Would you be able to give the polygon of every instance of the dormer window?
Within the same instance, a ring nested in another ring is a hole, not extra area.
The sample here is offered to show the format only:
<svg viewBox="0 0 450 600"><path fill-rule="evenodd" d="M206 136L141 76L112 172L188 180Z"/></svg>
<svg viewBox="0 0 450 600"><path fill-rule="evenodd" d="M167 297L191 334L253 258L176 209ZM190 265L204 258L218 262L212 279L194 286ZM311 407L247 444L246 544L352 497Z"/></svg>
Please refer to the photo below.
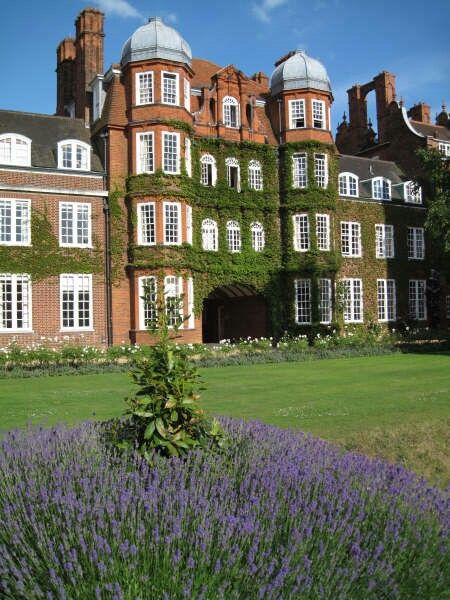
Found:
<svg viewBox="0 0 450 600"><path fill-rule="evenodd" d="M136 105L142 105L152 103L154 102L153 95L153 71L148 71L146 72L142 72L136 73Z"/></svg>
<svg viewBox="0 0 450 600"><path fill-rule="evenodd" d="M404 198L406 202L416 204L422 204L422 191L420 186L413 181L409 181L404 184Z"/></svg>
<svg viewBox="0 0 450 600"><path fill-rule="evenodd" d="M298 100L293 100L289 101L290 127L292 129L303 128L306 126L305 119L305 101L302 99Z"/></svg>
<svg viewBox="0 0 450 600"><path fill-rule="evenodd" d="M216 182L217 176L216 162L213 156L209 154L203 154L200 160L201 170L200 183L205 186L215 186Z"/></svg>
<svg viewBox="0 0 450 600"><path fill-rule="evenodd" d="M352 173L344 172L339 175L339 195L343 196L358 197L358 177Z"/></svg>
<svg viewBox="0 0 450 600"><path fill-rule="evenodd" d="M450 157L450 143L440 142L438 145L439 152L445 156L446 157Z"/></svg>
<svg viewBox="0 0 450 600"><path fill-rule="evenodd" d="M5 164L21 166L31 166L31 140L22 135L14 134L5 134L0 137L0 164Z"/></svg>
<svg viewBox="0 0 450 600"><path fill-rule="evenodd" d="M227 180L229 187L234 189L239 192L240 190L240 172L239 161L235 158L226 158L225 164L226 162L227 174Z"/></svg>
<svg viewBox="0 0 450 600"><path fill-rule="evenodd" d="M178 80L178 74L176 73L162 71L162 101L164 104L179 105Z"/></svg>
<svg viewBox="0 0 450 600"><path fill-rule="evenodd" d="M236 128L240 127L239 107L238 102L235 98L230 96L226 96L223 100L223 120L225 127Z"/></svg>
<svg viewBox="0 0 450 600"><path fill-rule="evenodd" d="M385 200L391 200L391 183L389 179L382 177L377 177L372 180L372 196L374 199Z"/></svg>
<svg viewBox="0 0 450 600"><path fill-rule="evenodd" d="M312 100L312 112L313 126L314 128L325 129L325 105L324 101L318 100Z"/></svg>
<svg viewBox="0 0 450 600"><path fill-rule="evenodd" d="M90 170L90 146L87 144L78 140L65 140L58 143L58 168L67 169L82 170L86 171Z"/></svg>

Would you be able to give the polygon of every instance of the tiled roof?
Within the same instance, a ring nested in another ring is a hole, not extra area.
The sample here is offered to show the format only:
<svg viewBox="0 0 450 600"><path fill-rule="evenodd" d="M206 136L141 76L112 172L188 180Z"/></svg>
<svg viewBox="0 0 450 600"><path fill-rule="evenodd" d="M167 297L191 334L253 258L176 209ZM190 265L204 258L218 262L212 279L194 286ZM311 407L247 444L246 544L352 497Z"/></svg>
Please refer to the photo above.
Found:
<svg viewBox="0 0 450 600"><path fill-rule="evenodd" d="M410 120L411 124L414 129L423 135L432 137L437 139L446 141L450 141L450 131L447 127L419 122L418 121Z"/></svg>
<svg viewBox="0 0 450 600"><path fill-rule="evenodd" d="M222 69L222 67L209 61L202 59L196 58L192 58L192 68L194 72L194 77L191 82L192 87L199 87L197 88L206 87L210 87L211 83L211 79L213 75Z"/></svg>

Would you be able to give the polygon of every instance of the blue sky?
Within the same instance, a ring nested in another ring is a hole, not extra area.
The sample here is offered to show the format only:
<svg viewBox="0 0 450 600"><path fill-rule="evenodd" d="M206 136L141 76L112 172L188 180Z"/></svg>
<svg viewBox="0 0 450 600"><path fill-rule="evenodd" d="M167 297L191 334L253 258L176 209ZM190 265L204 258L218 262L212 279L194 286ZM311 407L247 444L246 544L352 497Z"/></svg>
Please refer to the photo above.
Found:
<svg viewBox="0 0 450 600"><path fill-rule="evenodd" d="M222 66L232 63L249 75L261 69L270 76L275 60L290 50L301 47L324 63L331 79L335 100L333 111L334 130L346 106L346 89L355 83L364 83L384 69L396 73L398 98L403 97L408 108L417 101L426 101L432 106L432 119L444 100L450 104L450 45L449 41L450 5L449 0L411 1L323 0L196 0L190 2L183 0L91 0L87 2L76 0L18 0L14 2L4 0L0 10L0 66L2 77L0 92L0 108L52 114L55 109L56 87L55 65L57 45L62 38L74 35L74 19L85 6L96 6L105 12L105 68L120 59L121 47L129 35L152 15L159 15L182 34L191 46L194 56L208 59ZM372 98L368 108L375 106Z"/></svg>

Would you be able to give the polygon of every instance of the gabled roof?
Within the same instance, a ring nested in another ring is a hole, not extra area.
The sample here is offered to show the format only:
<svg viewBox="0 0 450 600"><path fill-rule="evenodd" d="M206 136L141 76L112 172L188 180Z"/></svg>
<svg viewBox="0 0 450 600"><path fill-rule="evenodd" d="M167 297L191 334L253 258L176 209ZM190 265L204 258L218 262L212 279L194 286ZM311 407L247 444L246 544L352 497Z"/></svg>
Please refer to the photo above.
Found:
<svg viewBox="0 0 450 600"><path fill-rule="evenodd" d="M450 141L450 131L447 127L443 126L424 123L418 121L410 120L412 127L417 131L423 135L432 137L441 140L446 141Z"/></svg>
<svg viewBox="0 0 450 600"><path fill-rule="evenodd" d="M80 119L7 110L0 110L0 134L11 133L19 134L31 139L31 166L57 169L57 143L67 139L75 139L91 145L90 130L85 125L84 121ZM100 172L104 171L99 158L92 150L91 155L91 170Z"/></svg>
<svg viewBox="0 0 450 600"><path fill-rule="evenodd" d="M192 68L194 72L194 76L191 82L192 87L202 88L203 87L210 87L211 81L212 76L222 69L222 67L216 64L206 60L198 58L192 58Z"/></svg>

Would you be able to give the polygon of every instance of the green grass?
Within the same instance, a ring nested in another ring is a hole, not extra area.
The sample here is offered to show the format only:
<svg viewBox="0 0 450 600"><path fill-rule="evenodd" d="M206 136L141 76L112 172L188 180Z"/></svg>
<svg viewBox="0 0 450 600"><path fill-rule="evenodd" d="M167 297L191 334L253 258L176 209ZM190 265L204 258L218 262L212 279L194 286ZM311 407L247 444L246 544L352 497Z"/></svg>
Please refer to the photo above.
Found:
<svg viewBox="0 0 450 600"><path fill-rule="evenodd" d="M297 428L361 451L384 456L391 460L398 460L435 480L443 480L450 476L445 439L449 432L450 414L450 360L448 356L436 355L395 354L387 356L332 359L303 363L285 363L201 369L206 388L202 393L203 406L212 413L265 421L278 426ZM94 375L50 377L0 380L0 430L25 426L28 421L47 424L64 421L70 423L93 418L104 419L120 415L124 407L123 398L134 389L125 373L109 373Z"/></svg>

